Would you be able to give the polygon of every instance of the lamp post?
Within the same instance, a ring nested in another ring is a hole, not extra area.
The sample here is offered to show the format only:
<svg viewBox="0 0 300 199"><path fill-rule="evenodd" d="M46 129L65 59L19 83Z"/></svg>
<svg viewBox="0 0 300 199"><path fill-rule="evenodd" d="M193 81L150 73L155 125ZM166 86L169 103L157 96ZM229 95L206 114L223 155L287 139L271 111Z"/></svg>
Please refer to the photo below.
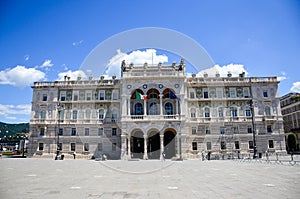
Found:
<svg viewBox="0 0 300 199"><path fill-rule="evenodd" d="M254 110L253 105L253 101L251 98L250 102L251 118L252 122L252 126L253 140L253 159L256 159L258 157L257 154L256 139L255 127L254 122Z"/></svg>
<svg viewBox="0 0 300 199"><path fill-rule="evenodd" d="M57 139L57 144L56 142L57 148L55 160L59 160L60 152L59 138L60 134L60 121L61 117L60 119L61 116L60 116L62 108L64 108L59 104L57 105L58 115L58 124Z"/></svg>

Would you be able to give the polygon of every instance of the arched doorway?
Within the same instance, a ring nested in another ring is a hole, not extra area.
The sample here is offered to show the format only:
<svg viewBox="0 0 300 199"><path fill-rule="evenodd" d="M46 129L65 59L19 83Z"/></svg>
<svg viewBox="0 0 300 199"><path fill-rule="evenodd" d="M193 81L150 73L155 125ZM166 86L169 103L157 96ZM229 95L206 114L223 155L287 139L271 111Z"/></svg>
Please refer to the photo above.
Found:
<svg viewBox="0 0 300 199"><path fill-rule="evenodd" d="M169 159L176 156L175 144L175 140L176 132L172 129L167 129L164 134L164 148L165 156L168 160Z"/></svg>
<svg viewBox="0 0 300 199"><path fill-rule="evenodd" d="M131 152L132 158L138 158L142 159L144 154L144 139L143 132L139 131L138 131L134 133L133 133L130 140L131 148Z"/></svg>
<svg viewBox="0 0 300 199"><path fill-rule="evenodd" d="M159 132L155 131L153 131L149 133L147 141L147 147L148 155L148 159L159 159L160 157L160 136Z"/></svg>

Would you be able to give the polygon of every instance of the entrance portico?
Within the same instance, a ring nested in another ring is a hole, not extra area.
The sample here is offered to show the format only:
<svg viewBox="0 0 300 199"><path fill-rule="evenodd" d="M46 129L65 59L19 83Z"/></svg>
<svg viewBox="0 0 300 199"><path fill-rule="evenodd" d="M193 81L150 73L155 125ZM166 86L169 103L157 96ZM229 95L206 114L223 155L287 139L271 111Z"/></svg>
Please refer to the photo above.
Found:
<svg viewBox="0 0 300 199"><path fill-rule="evenodd" d="M130 137L128 137L128 142L123 142L127 144L127 153L129 158L148 159L162 159L162 152L166 153L165 154L165 158L169 159L176 156L176 136L177 134L175 130L170 128L160 132L156 129L149 130L146 134L140 130L136 130L131 133Z"/></svg>

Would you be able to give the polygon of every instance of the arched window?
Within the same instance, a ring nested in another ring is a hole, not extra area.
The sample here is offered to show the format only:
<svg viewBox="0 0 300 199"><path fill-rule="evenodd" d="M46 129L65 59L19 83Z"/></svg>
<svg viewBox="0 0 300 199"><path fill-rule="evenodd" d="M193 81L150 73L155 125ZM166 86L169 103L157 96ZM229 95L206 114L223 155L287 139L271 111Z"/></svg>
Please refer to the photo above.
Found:
<svg viewBox="0 0 300 199"><path fill-rule="evenodd" d="M271 111L269 106L266 106L265 109L265 114L266 116L270 116L271 115Z"/></svg>
<svg viewBox="0 0 300 199"><path fill-rule="evenodd" d="M135 106L135 115L143 115L144 114L143 109L143 105L140 103L136 103Z"/></svg>
<svg viewBox="0 0 300 199"><path fill-rule="evenodd" d="M204 116L206 117L210 117L210 109L209 108L205 108L204 111Z"/></svg>
<svg viewBox="0 0 300 199"><path fill-rule="evenodd" d="M173 115L173 108L172 103L168 102L165 104L165 114L168 115Z"/></svg>
<svg viewBox="0 0 300 199"><path fill-rule="evenodd" d="M149 106L149 115L158 115L159 114L158 111L158 107L156 103L155 102L151 102Z"/></svg>

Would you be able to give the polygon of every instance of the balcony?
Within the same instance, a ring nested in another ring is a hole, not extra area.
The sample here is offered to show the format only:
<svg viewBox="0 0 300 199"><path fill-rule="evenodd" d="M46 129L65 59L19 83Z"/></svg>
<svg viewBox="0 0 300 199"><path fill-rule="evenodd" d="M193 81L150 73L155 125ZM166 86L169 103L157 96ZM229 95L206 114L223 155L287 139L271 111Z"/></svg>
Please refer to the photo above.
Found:
<svg viewBox="0 0 300 199"><path fill-rule="evenodd" d="M123 116L122 118L122 121L159 121L163 120L168 121L176 120L177 121L183 118L183 116L181 115L131 115L127 116Z"/></svg>

